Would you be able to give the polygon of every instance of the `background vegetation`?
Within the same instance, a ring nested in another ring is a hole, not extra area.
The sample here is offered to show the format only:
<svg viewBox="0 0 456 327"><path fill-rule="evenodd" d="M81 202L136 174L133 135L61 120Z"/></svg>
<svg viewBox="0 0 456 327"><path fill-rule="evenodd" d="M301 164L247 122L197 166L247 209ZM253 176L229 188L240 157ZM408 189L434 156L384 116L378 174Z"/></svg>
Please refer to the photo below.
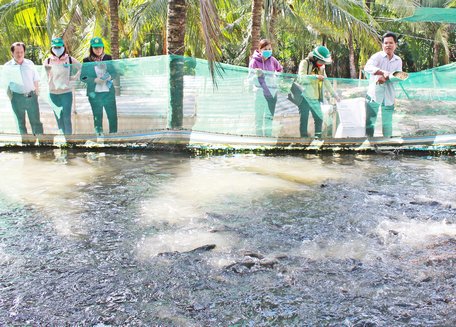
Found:
<svg viewBox="0 0 456 327"><path fill-rule="evenodd" d="M283 64L287 72L295 73L300 60L316 45L325 44L332 51L335 64L330 67L329 74L335 77L358 77L360 69L370 55L381 48L379 36L389 29L400 34L398 54L404 59L406 71L417 71L445 64L456 60L456 25L444 24L399 22L398 19L412 14L415 6L432 7L456 7L456 1L436 0L432 1L382 0L359 1L353 0L201 0L82 0L20 0L10 1L0 0L0 55L2 64L11 58L9 48L10 44L16 41L23 41L28 45L27 56L39 65L49 53L51 37L63 36L72 55L80 59L87 55L90 37L101 36L106 40L107 51L120 58L169 54L183 54L238 65L247 65L249 56L259 39L265 37L272 39L274 43L274 54Z"/></svg>

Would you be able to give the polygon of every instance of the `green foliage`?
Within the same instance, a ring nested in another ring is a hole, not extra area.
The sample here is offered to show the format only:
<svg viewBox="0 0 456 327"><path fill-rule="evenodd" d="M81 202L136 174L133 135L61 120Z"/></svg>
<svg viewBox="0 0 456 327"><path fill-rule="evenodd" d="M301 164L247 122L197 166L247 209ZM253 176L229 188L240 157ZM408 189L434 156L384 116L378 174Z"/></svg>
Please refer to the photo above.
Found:
<svg viewBox="0 0 456 327"><path fill-rule="evenodd" d="M424 1L400 0L378 0L372 3L370 13L362 1L338 0L294 0L290 1L265 1L262 37L266 37L273 28L274 53L288 72L296 73L301 58L305 58L315 45L325 43L333 53L334 65L328 68L328 73L335 77L348 77L350 72L348 40L352 34L356 69L362 66L373 52L380 50L379 36L389 29L400 34L398 53L404 60L404 68L409 71L423 70L433 66L434 50L439 65L449 60L454 62L456 55L456 35L455 26L443 26L439 24L399 23L396 19L412 14L415 5L456 7L456 1L433 0ZM107 41L106 52L110 51L109 1L43 0L0 0L0 57L2 63L10 59L9 45L16 41L24 41L28 46L27 56L39 64L49 54L50 40L53 36L63 36L66 44L74 57L81 59L88 54L88 42L92 36L101 36ZM219 54L222 62L246 66L250 39L251 2L240 0L213 0L217 10L222 35L218 42L211 41L201 32L206 28L201 19L201 0L188 0L187 5L187 20L185 46L185 55L205 58ZM122 0L119 7L120 33L119 45L121 58L162 55L166 45L167 0ZM208 54L209 46L214 48Z"/></svg>

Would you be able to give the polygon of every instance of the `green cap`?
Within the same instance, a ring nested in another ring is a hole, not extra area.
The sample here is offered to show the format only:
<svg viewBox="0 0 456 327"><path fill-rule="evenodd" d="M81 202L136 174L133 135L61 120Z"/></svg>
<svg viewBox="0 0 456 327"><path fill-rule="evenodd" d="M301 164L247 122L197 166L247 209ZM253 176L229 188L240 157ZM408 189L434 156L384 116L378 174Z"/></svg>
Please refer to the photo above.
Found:
<svg viewBox="0 0 456 327"><path fill-rule="evenodd" d="M331 54L329 50L324 46L317 46L313 51L312 53L315 58L322 61L326 64L331 64L332 62Z"/></svg>
<svg viewBox="0 0 456 327"><path fill-rule="evenodd" d="M64 46L64 42L62 38L58 37L54 38L53 38L51 42L52 47L62 47Z"/></svg>
<svg viewBox="0 0 456 327"><path fill-rule="evenodd" d="M95 38L92 38L90 42L90 46L94 48L100 47L104 47L104 44L102 38L98 37L93 37Z"/></svg>

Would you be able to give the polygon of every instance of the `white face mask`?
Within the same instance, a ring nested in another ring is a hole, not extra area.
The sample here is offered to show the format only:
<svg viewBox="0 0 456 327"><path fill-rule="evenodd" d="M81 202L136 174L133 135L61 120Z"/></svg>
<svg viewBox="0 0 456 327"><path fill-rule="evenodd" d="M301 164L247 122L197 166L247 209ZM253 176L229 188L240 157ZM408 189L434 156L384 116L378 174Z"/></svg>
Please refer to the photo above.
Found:
<svg viewBox="0 0 456 327"><path fill-rule="evenodd" d="M52 52L58 57L59 57L64 53L65 49L64 47L52 47Z"/></svg>

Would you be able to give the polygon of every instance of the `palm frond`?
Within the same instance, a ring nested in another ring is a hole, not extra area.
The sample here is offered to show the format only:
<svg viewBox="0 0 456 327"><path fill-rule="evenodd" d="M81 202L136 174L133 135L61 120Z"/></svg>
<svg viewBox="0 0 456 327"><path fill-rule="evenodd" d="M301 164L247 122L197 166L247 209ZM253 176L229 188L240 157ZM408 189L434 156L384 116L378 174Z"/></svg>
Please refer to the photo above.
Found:
<svg viewBox="0 0 456 327"><path fill-rule="evenodd" d="M202 32L204 37L206 54L207 59L209 62L209 69L213 80L215 81L215 77L216 73L220 76L223 70L218 62L221 56L221 51L219 45L220 40L222 36L217 10L213 1L211 0L200 0L200 13L202 28Z"/></svg>

